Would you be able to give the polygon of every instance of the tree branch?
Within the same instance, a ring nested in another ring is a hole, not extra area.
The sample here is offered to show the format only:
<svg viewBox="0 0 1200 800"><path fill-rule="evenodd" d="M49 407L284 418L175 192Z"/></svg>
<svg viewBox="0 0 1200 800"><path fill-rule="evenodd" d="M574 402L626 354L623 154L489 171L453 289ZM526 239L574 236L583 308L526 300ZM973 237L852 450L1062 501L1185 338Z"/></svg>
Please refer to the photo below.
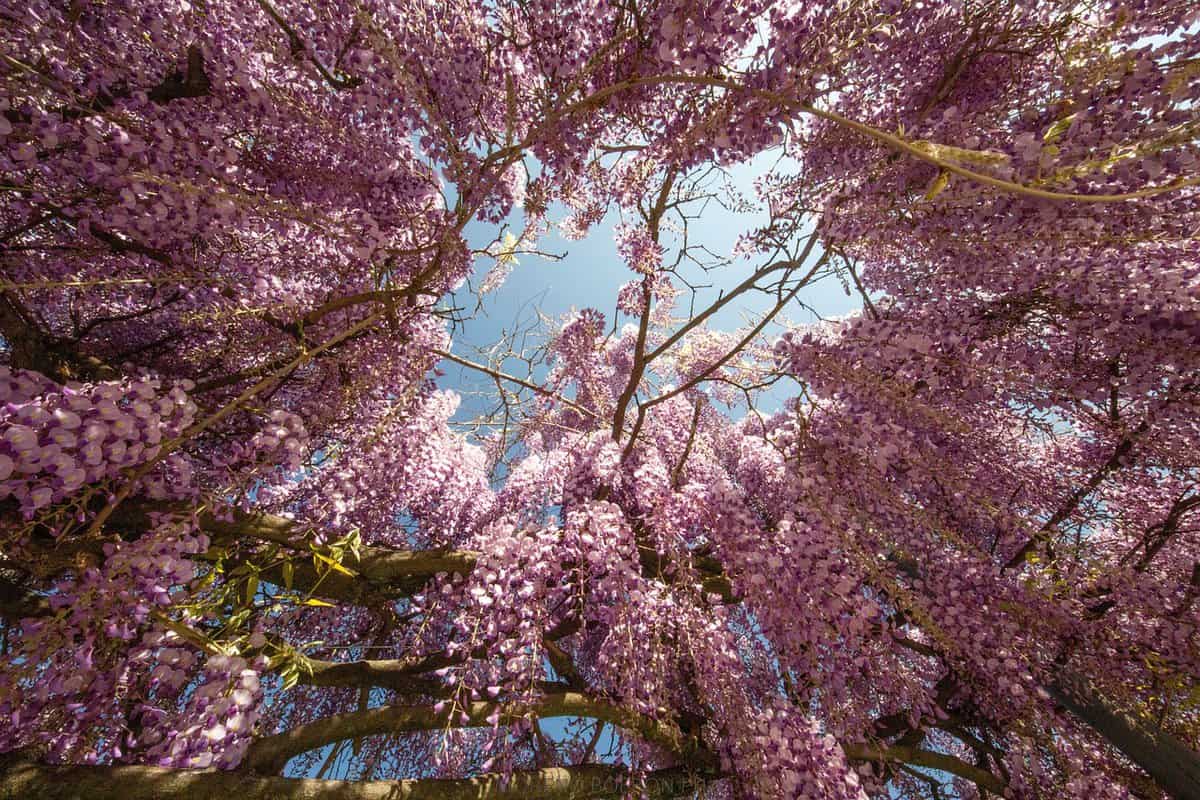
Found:
<svg viewBox="0 0 1200 800"><path fill-rule="evenodd" d="M509 724L525 718L586 717L605 721L636 732L645 739L674 753L704 760L704 753L673 724L652 719L604 701L592 699L580 693L566 692L543 696L538 702L526 705L510 705L476 701L460 709L466 716L465 722L456 719L457 711L436 712L433 706L387 706L331 715L252 742L242 764L248 769L263 773L279 772L293 756L342 740L387 733L440 730L455 727L480 727L490 725L488 717L498 713L501 724Z"/></svg>
<svg viewBox="0 0 1200 800"><path fill-rule="evenodd" d="M444 697L453 693L455 688L440 680L424 677L414 668L414 662L398 659L346 661L341 662L305 659L306 674L302 671L299 683L305 685L333 687L369 688L387 688L402 694ZM544 681L539 684L539 690L549 694L577 688L560 681Z"/></svg>
<svg viewBox="0 0 1200 800"><path fill-rule="evenodd" d="M368 546L360 548L358 557L348 554L343 564L358 574L352 576L336 571L318 573L316 567L304 562L294 564L293 586L314 591L321 596L357 603L370 593L394 598L411 595L437 574L448 573L465 574L474 569L478 554L472 551L443 549L416 550L410 551ZM237 513L232 521L220 520L210 514L200 515L200 527L218 540L244 540L248 538L275 543L300 550L306 547L296 534L301 533L302 523L276 515L256 513ZM282 584L280 566L264 573L270 581Z"/></svg>
<svg viewBox="0 0 1200 800"><path fill-rule="evenodd" d="M330 70L325 67L296 31L276 9L266 0L258 0L258 4L287 35L289 39L289 45L294 55L307 54L309 59L323 79L333 88L339 90L353 89L362 83L361 78L351 76L342 78L334 75Z"/></svg>
<svg viewBox="0 0 1200 800"><path fill-rule="evenodd" d="M574 410L593 418L597 415L590 410L544 387L475 362L464 359L449 352L435 349L430 351L445 359L464 367L478 371L497 379L513 383L522 386L542 395L562 403Z"/></svg>
<svg viewBox="0 0 1200 800"><path fill-rule="evenodd" d="M1133 433L1122 440L1117 446L1107 461L1096 470L1084 485L1080 486L1068 499L1010 559L1004 566L1004 570L1012 569L1024 563L1038 545L1050 537L1058 526L1075 512L1079 506L1103 481L1110 473L1119 467L1124 459L1132 450L1135 438L1145 432L1149 426L1144 420Z"/></svg>
<svg viewBox="0 0 1200 800"><path fill-rule="evenodd" d="M19 761L0 765L0 797L28 800L74 800L83 796L92 800L209 800L216 797L235 797L245 800L531 800L585 800L622 797L630 773L618 767L594 764L515 772L508 776L489 774L473 778L360 781L344 781L264 776L217 770L195 770L141 766L55 766ZM652 798L692 797L694 782L683 769L653 771L646 779Z"/></svg>
<svg viewBox="0 0 1200 800"><path fill-rule="evenodd" d="M735 298L755 287L760 279L774 272L802 267L818 240L817 233L810 236L802 252L797 258L773 263L758 269L739 284L700 313L691 317L682 327L670 336L647 356L647 362L653 361L677 342L686 334L700 325Z"/></svg>
<svg viewBox="0 0 1200 800"><path fill-rule="evenodd" d="M1098 732L1151 776L1158 786L1165 790L1176 800L1200 800L1200 756L1181 741L1165 731L1156 730L1114 707L1092 689L1088 682L1079 676L1061 670L1047 689L1054 700Z"/></svg>
<svg viewBox="0 0 1200 800"><path fill-rule="evenodd" d="M47 598L42 596L0 573L0 619L17 620L28 618L47 616L52 613Z"/></svg>
<svg viewBox="0 0 1200 800"><path fill-rule="evenodd" d="M899 745L876 749L866 745L850 745L842 747L848 758L852 760L880 762L896 762L943 771L971 781L981 788L999 795L1003 795L1006 784L990 772L944 753Z"/></svg>

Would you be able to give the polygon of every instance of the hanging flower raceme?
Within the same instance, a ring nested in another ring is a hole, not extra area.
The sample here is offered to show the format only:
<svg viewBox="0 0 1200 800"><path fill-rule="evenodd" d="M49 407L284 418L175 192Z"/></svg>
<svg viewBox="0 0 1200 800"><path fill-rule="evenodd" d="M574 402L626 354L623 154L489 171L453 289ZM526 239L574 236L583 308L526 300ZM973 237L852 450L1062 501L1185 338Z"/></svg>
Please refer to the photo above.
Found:
<svg viewBox="0 0 1200 800"><path fill-rule="evenodd" d="M112 492L126 471L156 458L163 443L181 434L194 420L196 409L182 384L164 391L160 380L148 378L117 382L59 385L35 372L0 366L0 402L5 403L0 414L0 500L10 497L18 501L26 518L89 489ZM170 458L144 480L144 489L151 497L186 496L188 466L180 457Z"/></svg>
<svg viewBox="0 0 1200 800"><path fill-rule="evenodd" d="M0 748L40 747L55 761L98 761L134 757L150 742L163 738L176 722L172 705L196 676L197 644L181 639L168 622L175 606L186 601L198 572L193 559L208 549L208 537L193 530L190 524L164 520L133 542L105 543L100 566L80 566L78 576L60 579L47 598L48 612L21 620L18 626L10 628L0 676L0 712L7 721ZM145 740L129 734L130 714L141 717Z"/></svg>

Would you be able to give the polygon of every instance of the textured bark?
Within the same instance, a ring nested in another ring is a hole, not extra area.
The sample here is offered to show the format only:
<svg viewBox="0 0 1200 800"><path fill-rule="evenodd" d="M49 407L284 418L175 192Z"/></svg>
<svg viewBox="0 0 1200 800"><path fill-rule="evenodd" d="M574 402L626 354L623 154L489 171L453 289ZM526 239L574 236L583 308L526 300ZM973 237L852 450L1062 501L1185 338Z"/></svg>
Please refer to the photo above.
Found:
<svg viewBox="0 0 1200 800"><path fill-rule="evenodd" d="M1177 800L1200 800L1200 755L1164 730L1153 730L1134 718L1121 712L1101 697L1080 677L1068 674L1060 676L1048 689L1055 700L1098 733L1112 745L1149 774L1158 785Z"/></svg>
<svg viewBox="0 0 1200 800"><path fill-rule="evenodd" d="M1144 770L1158 786L1177 800L1200 800L1200 755L1167 732L1152 730L1144 723L1122 713L1093 689L1090 679L1062 671L1046 689L1054 699L1121 753ZM905 558L891 557L890 561L907 575L918 579L921 575L919 565ZM1088 486L1098 485L1099 481L1094 475ZM1108 469L1107 465L1098 475Z"/></svg>
<svg viewBox="0 0 1200 800"><path fill-rule="evenodd" d="M333 571L321 578L310 564L296 563L294 580L296 587L305 588L319 584L317 594L356 603L371 592L388 597L404 596L417 591L433 576L440 573L466 573L473 569L478 555L474 552L443 549L405 551L374 547L361 547L358 560L349 555L344 565L358 574L354 577ZM260 513L241 513L228 522L205 514L200 519L201 528L218 539L255 539L293 546L303 546L303 532L299 523L284 517Z"/></svg>
<svg viewBox="0 0 1200 800"><path fill-rule="evenodd" d="M253 742L248 750L242 763L243 767L263 773L279 772L290 758L337 741L386 733L439 730L449 727L477 727L491 725L487 718L498 711L502 724L509 724L521 718L586 717L605 721L636 732L645 739L697 763L709 761L704 754L672 724L654 720L623 708L573 692L545 695L539 702L525 706L478 702L456 709L467 714L466 722L450 719L449 709L436 714L432 706L387 706L332 715Z"/></svg>
<svg viewBox="0 0 1200 800"><path fill-rule="evenodd" d="M45 334L39 329L29 310L23 307L12 294L0 291L0 331L8 345L9 364L14 368L27 369L39 372L61 382L72 380L110 380L119 377L114 370L93 357L83 355L70 343Z"/></svg>
<svg viewBox="0 0 1200 800"><path fill-rule="evenodd" d="M843 748L847 758L853 761L884 762L904 763L911 766L927 768L949 773L973 782L980 788L1000 795L1004 793L1005 783L987 770L970 764L947 754L906 746L898 745L882 748L874 748L863 745L850 745Z"/></svg>
<svg viewBox="0 0 1200 800"><path fill-rule="evenodd" d="M0 767L0 800L210 800L221 796L246 800L568 800L620 797L627 774L618 768L602 765L585 765L514 773L505 785L496 774L469 779L429 779L361 782L271 777L213 770L190 770L135 766L50 766L21 761ZM675 769L652 773L647 783L652 797L692 796L686 774Z"/></svg>
<svg viewBox="0 0 1200 800"><path fill-rule="evenodd" d="M43 597L22 585L19 581L19 574L14 572L12 577L7 576L4 570L0 570L0 618L15 621L25 618L46 616L50 614L49 602Z"/></svg>

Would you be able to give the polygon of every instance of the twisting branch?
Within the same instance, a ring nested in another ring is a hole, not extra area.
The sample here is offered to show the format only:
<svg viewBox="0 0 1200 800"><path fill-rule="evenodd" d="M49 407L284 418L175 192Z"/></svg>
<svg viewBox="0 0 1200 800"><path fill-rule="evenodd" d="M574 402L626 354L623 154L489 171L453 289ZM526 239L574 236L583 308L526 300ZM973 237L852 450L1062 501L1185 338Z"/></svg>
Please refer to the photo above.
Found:
<svg viewBox="0 0 1200 800"><path fill-rule="evenodd" d="M491 725L490 716L505 725L527 718L587 717L605 721L636 732L645 739L678 754L703 762L706 755L673 724L649 718L615 705L574 692L544 695L534 703L513 705L474 701L460 709L465 718L458 718L457 713L428 706L388 706L337 714L297 726L285 732L255 740L248 749L243 764L247 769L264 773L278 772L293 756L342 740L385 733L440 730L453 727L478 727Z"/></svg>
<svg viewBox="0 0 1200 800"><path fill-rule="evenodd" d="M1184 516L1194 508L1200 507L1200 495L1193 495L1180 498L1173 503L1166 517L1148 530L1138 546L1145 546L1144 552L1132 569L1137 572L1145 572L1156 556L1178 531ZM1119 565L1124 565L1136 550L1136 546L1132 551L1121 558Z"/></svg>
<svg viewBox="0 0 1200 800"><path fill-rule="evenodd" d="M193 43L186 50L186 72L176 68L164 76L159 84L144 89L150 101L161 106L178 99L187 99L207 96L211 90L211 81L206 72L203 52L199 44ZM118 100L126 99L134 94L134 87L125 86L105 88L85 103L62 106L54 110L65 119L76 120L104 113L115 105ZM61 93L68 95L72 93L54 79L49 70L35 69L4 53L0 53L0 59L11 69L21 72L33 73L39 81ZM3 116L11 122L28 124L33 120L29 112L11 108L3 110Z"/></svg>
<svg viewBox="0 0 1200 800"><path fill-rule="evenodd" d="M118 377L117 371L95 358L81 354L73 344L43 332L37 323L31 310L22 303L13 291L0 291L0 333L8 343L10 363L13 367L34 370L61 382L74 379L88 379L111 380Z"/></svg>
<svg viewBox="0 0 1200 800"><path fill-rule="evenodd" d="M1049 539L1060 524L1072 515L1083 501L1101 484L1108 475L1119 467L1132 450L1135 439L1148 429L1149 424L1144 421L1130 435L1120 441L1110 456L1090 477L1087 482L1078 488L1051 516L1041 527L1004 565L1004 570L1016 568L1026 561L1039 544Z"/></svg>
<svg viewBox="0 0 1200 800"><path fill-rule="evenodd" d="M818 241L818 236L814 233L809 238L802 252L796 258L772 263L757 270L735 287L703 311L691 317L686 324L670 336L649 354L646 361L651 361L660 356L692 330L701 325L730 302L746 292L756 287L759 281L768 275L778 271L797 269L803 266Z"/></svg>
<svg viewBox="0 0 1200 800"><path fill-rule="evenodd" d="M581 413L593 418L597 415L590 410L546 388L481 364L464 359L449 352L435 349L431 352L445 359L464 367L475 370L499 380L510 382L516 384L559 402Z"/></svg>
<svg viewBox="0 0 1200 800"><path fill-rule="evenodd" d="M268 0L257 0L260 6L288 36L290 47L294 55L306 54L322 78L333 88L339 90L352 89L362 84L362 79L357 77L338 77L328 70L320 61L313 50L307 45L299 34L273 6Z"/></svg>
<svg viewBox="0 0 1200 800"><path fill-rule="evenodd" d="M369 328L382 317L383 312L376 312L312 349L302 348L298 354L282 367L247 389L216 411L193 424L176 438L163 443L155 457L146 461L128 475L126 481L115 494L113 498L94 518L88 530L88 537L94 537L114 510L129 497L141 479L170 454L232 414L279 379L315 358L319 354Z"/></svg>
<svg viewBox="0 0 1200 800"><path fill-rule="evenodd" d="M300 682L313 685L393 688L404 692L438 694L443 684L438 682L436 687L424 674L472 660L488 658L492 653L487 646L477 646L467 653L459 652L452 655L445 651L431 654L394 659L362 660L339 662L306 659L307 674L301 674ZM556 642L577 632L579 628L578 620L561 622L545 632L542 640L552 664L558 662L556 669L568 685L546 682L541 685L543 692L556 693L564 689L578 690L580 686L574 685L576 676L566 674L574 671L569 658Z"/></svg>
<svg viewBox="0 0 1200 800"><path fill-rule="evenodd" d="M807 113L848 128L915 158L937 166L946 171L1005 192L1044 200L1092 203L1115 203L1152 197L1200 184L1200 178L1185 179L1165 186L1147 188L1132 192L1116 194L1085 194L1056 192L1016 183L965 168L951 160L937 156L934 149L922 143L906 141L902 138L827 110L818 109L806 104L798 104L798 108Z"/></svg>
<svg viewBox="0 0 1200 800"><path fill-rule="evenodd" d="M880 315L858 275L854 265L849 258L845 258L843 253L845 265L855 287L862 300L864 305L872 319L877 321L880 319Z"/></svg>
<svg viewBox="0 0 1200 800"><path fill-rule="evenodd" d="M294 564L292 580L294 588L310 591L323 597L357 604L369 595L396 598L413 594L435 575L443 573L465 574L474 568L478 554L472 551L440 549L406 551L367 546L359 549L357 556L348 553L343 561L355 574L350 575L337 571L318 572L312 564L302 561ZM307 547L301 540L303 526L293 520L271 514L238 512L231 521L207 513L200 516L199 524L217 543L242 541L249 539L274 543L298 549ZM277 566L265 571L264 577L282 585L282 568Z"/></svg>
<svg viewBox="0 0 1200 800"><path fill-rule="evenodd" d="M450 697L456 692L457 688L441 680L412 672L411 664L402 660L366 660L339 662L304 658L304 667L298 679L299 684L314 686L355 688L365 690L376 688L386 688L403 695L434 697ZM561 681L542 681L537 684L539 691L548 694L579 689ZM482 657L487 653L472 653Z"/></svg>
<svg viewBox="0 0 1200 800"><path fill-rule="evenodd" d="M900 745L876 748L865 745L844 745L843 749L849 759L882 763L893 762L943 771L967 779L981 788L1002 796L1006 785L989 771L973 765L947 754Z"/></svg>
<svg viewBox="0 0 1200 800"><path fill-rule="evenodd" d="M704 404L702 400L696 400L687 440L678 461L672 471L672 485L678 490L683 473L694 442Z"/></svg>
<svg viewBox="0 0 1200 800"><path fill-rule="evenodd" d="M629 404L636 394L649 361L646 355L646 346L649 327L651 305L653 301L650 286L651 276L646 276L642 282L642 304L629 378L623 390L617 399L613 417L612 434L614 440L619 441L624 427L624 422ZM659 240L662 217L666 210L670 192L678 173L677 168L673 167L666 174L654 205L649 212L644 212L651 240L656 244Z"/></svg>
<svg viewBox="0 0 1200 800"><path fill-rule="evenodd" d="M693 388L708 379L710 375L721 368L759 335L766 327L809 282L816 273L828 260L829 254L827 250L802 279L779 300L773 308L732 348L723 356L691 379L677 387L652 398L639 405L638 413L629 442L626 446L626 453L630 450L635 442L650 408L673 398Z"/></svg>
<svg viewBox="0 0 1200 800"><path fill-rule="evenodd" d="M609 97L632 88L668 84L687 84L708 86L749 93L772 103L836 123L888 146L893 149L962 177L1007 193L1060 202L1114 203L1157 196L1200 184L1200 178L1185 179L1166 186L1152 187L1133 192L1116 194L1084 194L1055 192L1008 181L968 169L955 162L936 155L929 143L907 141L897 136L833 112L816 108L784 93L751 88L729 79L700 75L663 74L629 80L603 88L567 107L559 116L564 116L601 104ZM513 147L524 147L524 142Z"/></svg>

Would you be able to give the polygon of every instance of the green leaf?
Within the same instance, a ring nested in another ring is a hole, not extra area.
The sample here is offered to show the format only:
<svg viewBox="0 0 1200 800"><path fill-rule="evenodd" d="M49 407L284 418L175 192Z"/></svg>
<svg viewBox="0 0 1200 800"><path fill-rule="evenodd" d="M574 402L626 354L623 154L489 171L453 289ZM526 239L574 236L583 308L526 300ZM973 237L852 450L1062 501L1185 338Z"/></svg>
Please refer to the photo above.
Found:
<svg viewBox="0 0 1200 800"><path fill-rule="evenodd" d="M354 577L358 574L347 568L336 560L320 553L314 552L314 559L318 560L336 571L351 577Z"/></svg>
<svg viewBox="0 0 1200 800"><path fill-rule="evenodd" d="M1075 118L1077 114L1071 114L1053 123L1046 131L1043 136L1044 142L1051 143L1060 138L1068 130Z"/></svg>
<svg viewBox="0 0 1200 800"><path fill-rule="evenodd" d="M924 197L925 201L930 201L936 198L940 193L946 189L949 184L950 178L950 173L943 169L934 180Z"/></svg>
<svg viewBox="0 0 1200 800"><path fill-rule="evenodd" d="M503 265L516 265L518 262L514 253L519 241L511 232L506 232L504 240L500 250L496 256L497 262Z"/></svg>

